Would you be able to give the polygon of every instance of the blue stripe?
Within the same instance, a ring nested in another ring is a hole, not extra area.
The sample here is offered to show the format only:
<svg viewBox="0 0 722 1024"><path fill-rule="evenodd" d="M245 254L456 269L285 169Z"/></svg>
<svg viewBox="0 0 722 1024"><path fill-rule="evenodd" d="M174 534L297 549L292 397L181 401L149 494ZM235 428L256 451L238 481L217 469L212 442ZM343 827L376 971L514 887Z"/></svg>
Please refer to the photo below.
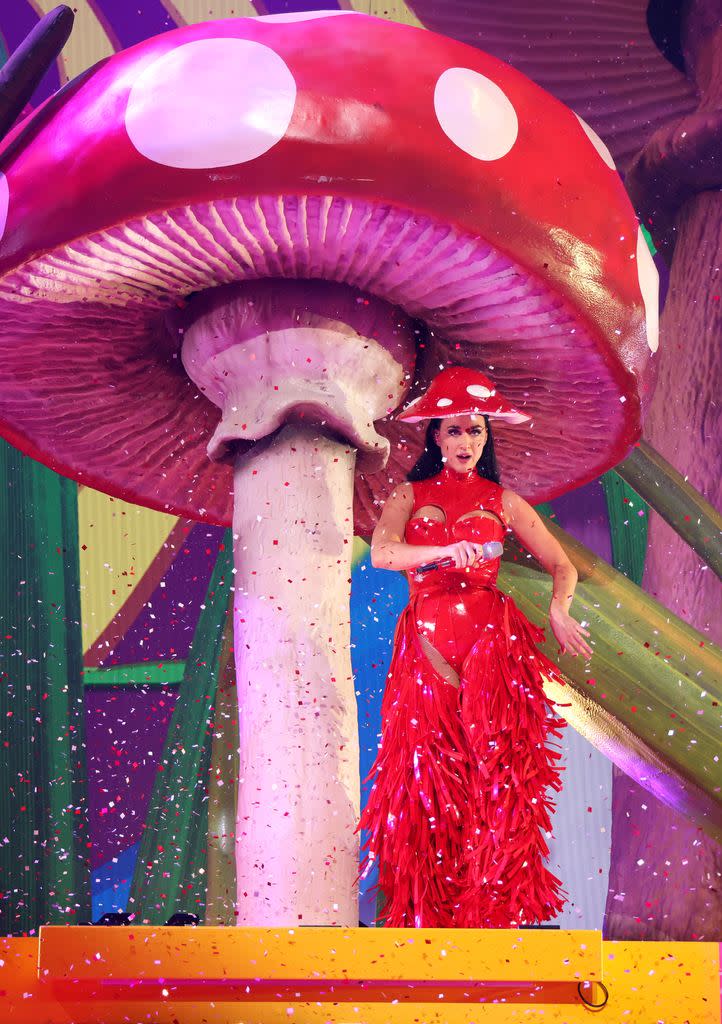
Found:
<svg viewBox="0 0 722 1024"><path fill-rule="evenodd" d="M93 921L97 921L105 912L126 911L134 869L140 843L136 843L122 852L116 857L94 869L91 875L92 909Z"/></svg>

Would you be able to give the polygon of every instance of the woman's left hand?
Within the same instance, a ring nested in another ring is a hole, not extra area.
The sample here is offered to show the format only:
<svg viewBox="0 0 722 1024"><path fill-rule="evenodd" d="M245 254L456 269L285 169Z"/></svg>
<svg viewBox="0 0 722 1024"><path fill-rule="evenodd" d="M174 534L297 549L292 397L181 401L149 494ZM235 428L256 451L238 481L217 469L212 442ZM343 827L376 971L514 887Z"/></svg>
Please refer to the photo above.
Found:
<svg viewBox="0 0 722 1024"><path fill-rule="evenodd" d="M589 632L566 611L562 608L552 604L550 611L550 622L551 628L561 648L560 654L570 653L573 657L581 654L588 659L593 655L593 649L584 641L584 636L590 636Z"/></svg>

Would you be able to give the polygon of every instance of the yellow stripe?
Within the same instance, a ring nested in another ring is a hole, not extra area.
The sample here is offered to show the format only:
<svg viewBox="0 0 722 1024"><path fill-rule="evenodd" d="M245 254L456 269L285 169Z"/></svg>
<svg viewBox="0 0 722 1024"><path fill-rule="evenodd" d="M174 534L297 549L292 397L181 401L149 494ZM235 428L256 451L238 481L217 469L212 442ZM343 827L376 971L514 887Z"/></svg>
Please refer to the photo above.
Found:
<svg viewBox="0 0 722 1024"><path fill-rule="evenodd" d="M83 650L87 651L121 608L149 567L176 522L175 517L128 503L84 486L78 493L81 605Z"/></svg>
<svg viewBox="0 0 722 1024"><path fill-rule="evenodd" d="M350 10L421 28L425 27L408 5L401 0L339 0L339 7Z"/></svg>
<svg viewBox="0 0 722 1024"><path fill-rule="evenodd" d="M359 536L354 536L353 540L352 557L352 568L355 568L363 559L370 550L370 545Z"/></svg>
<svg viewBox="0 0 722 1024"><path fill-rule="evenodd" d="M74 78L89 67L114 52L113 47L101 24L86 0L73 0L72 6L75 13L75 20L73 29L58 60L61 84ZM40 17L58 6L57 0L28 0Z"/></svg>
<svg viewBox="0 0 722 1024"><path fill-rule="evenodd" d="M227 18L242 17L257 17L257 12L250 0L161 0L169 13L179 25L186 24L196 24L201 22Z"/></svg>
<svg viewBox="0 0 722 1024"><path fill-rule="evenodd" d="M114 52L112 44L87 0L74 0L75 22L73 30L58 60L61 83L71 80L86 69ZM254 17L258 14L251 0L161 0L171 16L180 25L233 17ZM403 0L340 0L339 6L352 10L423 28L425 27ZM28 0L40 17L57 7L57 0Z"/></svg>

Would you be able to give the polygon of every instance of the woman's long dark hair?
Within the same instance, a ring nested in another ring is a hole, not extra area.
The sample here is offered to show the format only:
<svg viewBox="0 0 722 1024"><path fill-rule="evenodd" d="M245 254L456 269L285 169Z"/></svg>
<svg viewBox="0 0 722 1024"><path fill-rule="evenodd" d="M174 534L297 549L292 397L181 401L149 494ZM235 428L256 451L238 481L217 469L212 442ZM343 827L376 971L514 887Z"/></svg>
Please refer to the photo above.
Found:
<svg viewBox="0 0 722 1024"><path fill-rule="evenodd" d="M434 431L440 428L441 418L435 418L430 420L426 433L425 444L423 452L413 467L407 475L407 480L412 482L424 480L434 476L441 472L444 466L441 450L434 438ZM495 454L492 433L488 415L483 416L487 431L487 439L480 459L476 466L476 471L480 477L500 484L500 477Z"/></svg>

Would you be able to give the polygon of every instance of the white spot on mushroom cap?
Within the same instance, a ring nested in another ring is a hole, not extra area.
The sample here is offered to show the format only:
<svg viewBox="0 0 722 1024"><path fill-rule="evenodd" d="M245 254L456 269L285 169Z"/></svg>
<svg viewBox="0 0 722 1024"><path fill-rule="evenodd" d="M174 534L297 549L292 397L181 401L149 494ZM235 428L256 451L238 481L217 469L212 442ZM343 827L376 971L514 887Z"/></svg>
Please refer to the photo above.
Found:
<svg viewBox="0 0 722 1024"><path fill-rule="evenodd" d="M466 387L467 393L474 397L485 399L491 397L494 393L493 391L482 385L477 385L473 384Z"/></svg>
<svg viewBox="0 0 722 1024"><path fill-rule="evenodd" d="M651 352L657 352L659 340L659 276L641 226L638 229L636 260L639 284L645 310L647 341Z"/></svg>
<svg viewBox="0 0 722 1024"><path fill-rule="evenodd" d="M609 168L616 171L616 166L610 151L604 142L597 134L576 112L575 116L581 125L587 136L597 151Z"/></svg>
<svg viewBox="0 0 722 1024"><path fill-rule="evenodd" d="M9 205L9 188L6 176L0 171L0 240L2 239L6 224Z"/></svg>
<svg viewBox="0 0 722 1024"><path fill-rule="evenodd" d="M261 16L253 20L271 22L290 22L303 21L345 14L355 14L360 12L341 10L319 10L296 13L284 13Z"/></svg>
<svg viewBox="0 0 722 1024"><path fill-rule="evenodd" d="M189 42L164 54L145 68L131 89L125 116L126 129L133 145L145 157L164 166L186 169L222 167L250 161L267 152L283 138L292 117L296 98L296 85L289 68L276 52L264 44L245 39L217 38Z"/></svg>
<svg viewBox="0 0 722 1024"><path fill-rule="evenodd" d="M446 407L452 404L452 400L448 398L440 398L437 402L437 407Z"/></svg>
<svg viewBox="0 0 722 1024"><path fill-rule="evenodd" d="M497 160L506 155L514 145L518 134L518 119L513 105L499 86L488 78L470 69L455 66L443 72L437 82L434 94L434 108L440 126L451 141L462 150L477 159L485 161Z"/></svg>

